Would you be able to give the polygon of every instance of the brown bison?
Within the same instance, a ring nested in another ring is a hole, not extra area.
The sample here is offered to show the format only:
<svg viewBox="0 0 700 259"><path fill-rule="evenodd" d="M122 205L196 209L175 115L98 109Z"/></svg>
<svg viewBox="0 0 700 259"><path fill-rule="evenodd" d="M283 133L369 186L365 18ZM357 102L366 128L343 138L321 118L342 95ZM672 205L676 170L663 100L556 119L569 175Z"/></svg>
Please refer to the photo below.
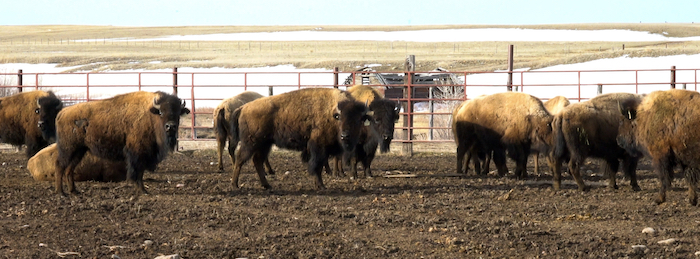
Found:
<svg viewBox="0 0 700 259"><path fill-rule="evenodd" d="M246 91L242 93L224 100L216 108L213 113L214 130L217 142L218 160L218 168L220 172L223 172L223 150L227 140L229 141L228 151L233 165L235 161L235 150L238 144L237 139L233 137L231 130L231 121L233 112L244 104L263 97L262 95L256 92ZM270 174L274 174L274 172L266 159L265 164Z"/></svg>
<svg viewBox="0 0 700 259"><path fill-rule="evenodd" d="M551 115L555 116L562 110L570 104L570 101L566 97L562 96L557 96L544 102L544 106ZM533 150L534 165L534 169L535 173L539 174L539 156L540 150ZM549 161L551 167L552 161Z"/></svg>
<svg viewBox="0 0 700 259"><path fill-rule="evenodd" d="M357 163L361 162L364 169L365 177L371 177L371 164L376 154L378 145L381 152L385 153L389 151L391 142L393 139L395 124L399 117L399 110L398 103L394 101L386 99L376 90L371 87L364 85L357 85L348 89L348 91L354 99L360 102L368 104L369 114L372 118L370 127L362 127L360 138L354 153L344 153L345 160L348 160L354 156L355 162L351 166L352 176L357 179Z"/></svg>
<svg viewBox="0 0 700 259"><path fill-rule="evenodd" d="M640 156L645 155L649 156L661 183L658 196L655 201L658 205L666 201L666 190L671 187L673 168L678 164L683 169L688 186L688 197L691 205L697 205L697 196L696 191L697 183L700 178L700 135L697 130L700 120L700 93L694 91L680 90L673 89L665 91L656 91L649 94L640 101L635 99L620 101L620 116L624 117L619 126L618 144L630 153Z"/></svg>
<svg viewBox="0 0 700 259"><path fill-rule="evenodd" d="M64 195L62 181L65 177L70 192L76 192L74 182L74 170L88 151L95 156L116 161L125 161L127 170L126 178L136 183L137 190L146 193L143 183L143 174L144 170L154 171L157 165L161 161L176 147L180 117L190 112L185 106L184 102L176 96L161 92L152 93L140 91L116 96L108 99L77 104L62 110L56 118L58 157L56 161L56 167L55 188L57 193Z"/></svg>
<svg viewBox="0 0 700 259"><path fill-rule="evenodd" d="M507 172L505 151L516 163L515 176L521 178L527 177L526 164L530 152L533 147L539 150L548 150L549 145L546 141L551 138L551 125L552 117L544 107L542 102L537 98L528 94L513 92L504 92L478 98L465 102L453 116L453 129L457 146L457 172L461 173L464 155L471 150L476 150L485 154L491 154L498 170L499 175L504 176Z"/></svg>
<svg viewBox="0 0 700 259"><path fill-rule="evenodd" d="M115 182L124 181L126 178L126 164L122 161L113 161L92 156L88 151L82 160L76 167L74 173L74 181L96 181ZM56 172L56 160L58 156L58 152L55 142L42 150L28 160L27 168L34 179L38 181L55 181L54 175Z"/></svg>
<svg viewBox="0 0 700 259"><path fill-rule="evenodd" d="M608 178L608 188L617 188L615 175L622 159L624 173L630 178L630 184L633 190L640 190L636 177L636 168L639 158L632 155L617 145L618 126L624 118L619 111L619 103L640 100L640 95L626 93L612 93L600 95L585 102L571 104L555 116L553 124L554 138L554 147L549 158L552 163L553 179L553 189L560 190L561 184L561 164L567 157L569 170L576 182L579 190L587 190L580 174L580 167L587 157L599 158L605 161L605 173Z"/></svg>
<svg viewBox="0 0 700 259"><path fill-rule="evenodd" d="M49 145L55 137L55 119L57 114L63 107L61 100L55 96L53 92L37 91L32 91L15 94L11 96L0 98L0 142L6 143L16 146L26 145L26 154L27 158L31 157L43 148Z"/></svg>
<svg viewBox="0 0 700 259"><path fill-rule="evenodd" d="M232 134L240 140L239 149L236 155L232 182L234 187L238 189L238 181L242 166L252 157L254 164L262 185L266 189L271 187L265 177L263 163L267 158L273 144L281 148L307 152L309 173L315 176L317 188L321 189L325 188L322 181L321 171L331 155L338 156L345 152L353 152L358 140L363 124L368 126L370 118L367 114L366 106L352 98L349 93L337 89L309 88L258 99L243 106L235 111L232 120L232 128L238 134Z"/></svg>

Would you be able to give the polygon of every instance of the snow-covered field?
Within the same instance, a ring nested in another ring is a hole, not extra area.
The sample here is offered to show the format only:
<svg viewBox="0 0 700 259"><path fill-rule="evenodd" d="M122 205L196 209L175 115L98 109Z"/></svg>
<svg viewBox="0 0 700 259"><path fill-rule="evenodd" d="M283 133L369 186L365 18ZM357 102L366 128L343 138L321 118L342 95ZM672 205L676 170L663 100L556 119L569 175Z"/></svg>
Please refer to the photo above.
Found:
<svg viewBox="0 0 700 259"><path fill-rule="evenodd" d="M604 84L603 92L638 92L643 93L669 88L670 67L676 65L678 88L686 82L688 89L697 89L700 64L700 55L680 55L654 58L638 58L622 57L598 60L577 64L561 65L529 71L515 71L512 82L517 85L523 83L524 87L520 90L542 98L549 98L560 95L570 98L590 98L596 95L597 84ZM680 40L676 38L666 38L662 35L620 30L583 31L569 30L475 29L460 30L430 30L434 37L425 37L426 31L382 32L329 32L321 31L200 35L170 36L166 40L273 40L316 40L365 39L395 41L399 40L414 41L429 39L436 41L446 41L450 39L457 41L484 40L493 41L505 40L514 41L538 40L557 41L645 41ZM298 89L297 85L333 85L333 75L329 69L298 69L290 65L272 67L231 69L217 68L179 68L178 84L182 86L177 91L182 98L191 98L192 88L186 86L196 85L194 95L197 99L197 107L215 106L220 99L232 96L242 91L244 85L267 96L269 86L287 86L274 88L274 94ZM24 85L38 85L48 87L62 95L85 95L85 88L65 87L79 85L90 85L90 99L138 90L139 83L147 91L172 91L172 70L139 70L113 71L106 73L59 73L70 68L58 68L53 64L0 64L0 74L7 73L4 81L14 80L17 69L22 69L24 73L42 73L24 76ZM466 76L469 97L505 91L507 73L496 73L474 74ZM341 72L340 83L350 74ZM579 95L579 82L582 86ZM682 40L700 40L696 38ZM628 70L643 70L638 72Z"/></svg>

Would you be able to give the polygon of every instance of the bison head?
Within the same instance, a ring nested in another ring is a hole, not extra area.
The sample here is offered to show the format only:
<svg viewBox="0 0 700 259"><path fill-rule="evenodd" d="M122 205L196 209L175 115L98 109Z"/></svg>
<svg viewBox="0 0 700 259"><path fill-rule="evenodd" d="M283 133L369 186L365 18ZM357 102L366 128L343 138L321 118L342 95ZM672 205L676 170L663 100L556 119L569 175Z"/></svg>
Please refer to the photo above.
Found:
<svg viewBox="0 0 700 259"><path fill-rule="evenodd" d="M370 111L368 114L371 118L372 125L373 129L376 133L377 140L380 144L380 150L383 154L389 151L390 144L393 139L395 124L399 118L399 103L385 99L375 99L369 106Z"/></svg>
<svg viewBox="0 0 700 259"><path fill-rule="evenodd" d="M39 117L37 124L38 128L42 131L42 136L46 141L51 142L55 139L56 133L56 129L55 120L58 113L63 107L61 100L52 92L48 92L48 96L40 97L42 98L37 99L37 106L35 109L35 113L37 113Z"/></svg>
<svg viewBox="0 0 700 259"><path fill-rule="evenodd" d="M547 153L554 145L554 133L552 125L553 120L554 116L549 115L541 117L542 116L534 116L530 115L528 118L532 127L532 134L530 138L532 141L532 148L541 152Z"/></svg>
<svg viewBox="0 0 700 259"><path fill-rule="evenodd" d="M185 102L178 98L177 96L168 94L162 92L158 92L158 96L153 99L153 103L150 112L159 116L159 121L165 131L167 149L172 150L176 147L180 120L180 116L191 113L189 109L185 107Z"/></svg>
<svg viewBox="0 0 700 259"><path fill-rule="evenodd" d="M636 100L629 100L617 103L620 112L624 118L620 121L618 129L618 134L616 138L617 144L631 155L637 157L643 157L644 148L636 141L635 134L637 126L636 117L636 109L639 102Z"/></svg>
<svg viewBox="0 0 700 259"><path fill-rule="evenodd" d="M355 147L359 141L362 126L369 126L371 118L367 113L367 107L362 103L352 100L345 100L338 103L337 108L333 115L334 119L338 121L339 135L338 137L343 149L348 152L353 152Z"/></svg>

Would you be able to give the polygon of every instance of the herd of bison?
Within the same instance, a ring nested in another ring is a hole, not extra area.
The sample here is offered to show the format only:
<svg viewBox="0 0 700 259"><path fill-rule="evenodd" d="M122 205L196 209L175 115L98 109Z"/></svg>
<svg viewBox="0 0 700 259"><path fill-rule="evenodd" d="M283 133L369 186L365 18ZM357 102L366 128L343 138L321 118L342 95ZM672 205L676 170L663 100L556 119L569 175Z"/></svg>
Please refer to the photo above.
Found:
<svg viewBox="0 0 700 259"><path fill-rule="evenodd" d="M248 91L225 100L213 111L217 150L177 150L180 117L190 113L182 99L168 93L135 92L66 107L53 92L33 91L0 98L0 141L24 149L24 154L10 151L0 153L0 183L0 258L86 257L93 258L154 258L160 256L193 258L500 257L700 257L696 185L700 177L700 134L693 130L700 122L700 92L681 90L658 91L643 95L624 93L604 94L577 104L560 97L544 101L525 93L509 92L477 97L464 102L453 110L452 123L456 150L422 153L407 158L391 151L395 123L399 120L400 103L386 99L372 87L357 85L347 90L312 88L266 97ZM684 199L673 186L687 185ZM562 171L567 172L574 181L562 180ZM626 178L617 179L619 169Z"/></svg>

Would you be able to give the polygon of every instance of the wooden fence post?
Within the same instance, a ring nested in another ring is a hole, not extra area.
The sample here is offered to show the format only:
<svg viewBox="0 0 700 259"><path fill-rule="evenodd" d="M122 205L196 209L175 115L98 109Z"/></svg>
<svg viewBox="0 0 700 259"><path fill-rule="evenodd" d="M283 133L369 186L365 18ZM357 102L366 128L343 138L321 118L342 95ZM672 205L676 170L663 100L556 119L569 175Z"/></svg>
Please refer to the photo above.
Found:
<svg viewBox="0 0 700 259"><path fill-rule="evenodd" d="M334 88L336 88L336 90L339 86L339 69L338 67L334 67L333 71L334 75Z"/></svg>
<svg viewBox="0 0 700 259"><path fill-rule="evenodd" d="M513 55L514 45L510 44L508 50L508 76L507 87L507 91L512 91L513 89L513 72L512 74L513 68Z"/></svg>
<svg viewBox="0 0 700 259"><path fill-rule="evenodd" d="M597 95L601 95L603 90L603 86L602 84L598 84L597 93Z"/></svg>
<svg viewBox="0 0 700 259"><path fill-rule="evenodd" d="M403 135L405 141L402 146L402 154L404 155L413 156L413 151L412 149L413 143L411 142L413 133L412 127L413 123L412 100L411 101L413 89L412 86L414 81L415 63L415 55L409 55L406 60L405 65L405 71L406 71L404 79L405 87L404 86L403 96L405 100L402 105L404 110L403 121Z"/></svg>
<svg viewBox="0 0 700 259"><path fill-rule="evenodd" d="M178 77L177 73L178 71L177 67L174 67L173 70L173 93L176 97L178 94Z"/></svg>
<svg viewBox="0 0 700 259"><path fill-rule="evenodd" d="M671 69L671 89L675 89L676 87L676 66L672 66Z"/></svg>
<svg viewBox="0 0 700 259"><path fill-rule="evenodd" d="M19 69L18 72L18 86L17 88L19 93L20 91L20 94L23 90L22 85L23 87L23 73L22 75L23 70L21 69Z"/></svg>

